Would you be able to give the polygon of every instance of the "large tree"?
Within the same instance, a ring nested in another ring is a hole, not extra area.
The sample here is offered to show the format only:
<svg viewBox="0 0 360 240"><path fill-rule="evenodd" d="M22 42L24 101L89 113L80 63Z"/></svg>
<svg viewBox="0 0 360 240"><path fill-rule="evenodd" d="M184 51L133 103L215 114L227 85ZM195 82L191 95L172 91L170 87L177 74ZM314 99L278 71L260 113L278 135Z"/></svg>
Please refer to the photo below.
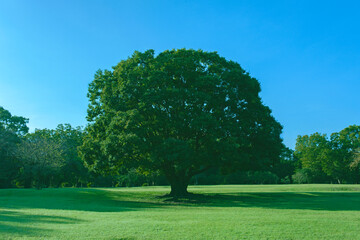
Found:
<svg viewBox="0 0 360 240"><path fill-rule="evenodd" d="M115 172L122 167L135 167L143 171L160 170L166 177L171 185L171 195L187 195L187 187L191 177L213 167L219 167L224 171L260 169L274 164L278 159L283 145L280 137L282 126L273 117L269 108L263 104L259 96L260 84L235 62L226 60L215 52L209 52L182 49L161 52L157 57L152 49L142 53L137 51L129 58L120 62L113 70L98 71L89 87L88 97L90 101L87 118L89 122L81 151L89 169L100 172Z"/></svg>

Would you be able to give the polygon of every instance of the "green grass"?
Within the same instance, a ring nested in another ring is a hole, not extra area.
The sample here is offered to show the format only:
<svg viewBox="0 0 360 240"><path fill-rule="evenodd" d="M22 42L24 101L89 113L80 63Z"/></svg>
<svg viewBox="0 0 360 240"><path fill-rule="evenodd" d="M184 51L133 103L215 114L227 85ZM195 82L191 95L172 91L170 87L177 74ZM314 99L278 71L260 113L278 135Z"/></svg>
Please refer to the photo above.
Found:
<svg viewBox="0 0 360 240"><path fill-rule="evenodd" d="M41 190L27 189L16 189L0 190L0 239L188 239L360 239L360 185L228 185L226 186L193 186L188 189L195 194L192 198L175 201L169 198L159 197L169 192L169 187L116 188L112 189L45 189Z"/></svg>

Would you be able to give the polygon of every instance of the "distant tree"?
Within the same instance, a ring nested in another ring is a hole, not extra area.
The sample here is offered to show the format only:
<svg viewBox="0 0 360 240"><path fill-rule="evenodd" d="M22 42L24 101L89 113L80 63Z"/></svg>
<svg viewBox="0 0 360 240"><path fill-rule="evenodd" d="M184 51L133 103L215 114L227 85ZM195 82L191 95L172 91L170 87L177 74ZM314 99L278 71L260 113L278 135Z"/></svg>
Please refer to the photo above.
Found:
<svg viewBox="0 0 360 240"><path fill-rule="evenodd" d="M315 171L322 172L324 158L326 158L329 151L330 147L329 143L325 134L315 133L311 135L298 136L296 144L294 153L301 163L303 168L306 168Z"/></svg>
<svg viewBox="0 0 360 240"><path fill-rule="evenodd" d="M187 187L191 177L212 167L219 166L225 171L229 172L235 169L260 169L277 161L282 147L281 126L273 117L269 108L264 106L259 96L260 88L259 82L243 70L239 64L221 57L217 53L182 49L161 52L157 57L152 49L143 53L135 52L132 57L122 61L111 71L97 71L94 81L90 84L88 96L90 101L87 118L89 123L81 150L83 158L91 170L103 172L115 172L123 166L130 168L134 167L140 170L153 171L160 170L171 184L171 195L177 196L187 194Z"/></svg>
<svg viewBox="0 0 360 240"><path fill-rule="evenodd" d="M315 175L320 176L324 174L339 183L347 182L349 183L354 182L358 182L360 177L357 170L351 167L354 163L354 154L356 153L356 149L360 147L360 126L353 125L344 129L338 133L332 133L329 139L324 135L317 133L307 136L299 136L297 140L295 154L299 159L303 167L312 171L314 181L316 179Z"/></svg>
<svg viewBox="0 0 360 240"><path fill-rule="evenodd" d="M63 177L62 182L66 183L70 186L81 186L86 183L88 176L88 171L86 167L85 169L84 163L81 158L78 151L78 147L82 145L83 139L83 130L79 127L74 128L69 124L59 124L56 129L52 131L51 137L54 141L60 145L62 156L64 163L61 172L61 176Z"/></svg>
<svg viewBox="0 0 360 240"><path fill-rule="evenodd" d="M28 127L25 125L28 123L28 119L24 118L25 117L14 116L7 110L0 106L0 188L11 187L13 184L13 182L17 176L19 168L19 164L17 156L17 146L20 141L20 137L28 132Z"/></svg>
<svg viewBox="0 0 360 240"><path fill-rule="evenodd" d="M60 185L61 184L65 186L81 186L86 183L88 176L88 171L85 167L78 153L78 147L82 144L83 132L80 127L74 128L69 124L59 124L56 129L36 129L34 133L28 134L24 140L28 143L23 143L22 149L24 152L24 145L26 146L44 144L44 148L39 148L46 152L51 153L49 147L58 149L58 154L53 156L55 162L61 162L61 167L57 171L53 171L51 179L54 186ZM53 162L45 159L38 159L38 161L44 161L44 169L48 168L53 169L54 167ZM25 175L30 178L32 171ZM25 161L24 163L29 163L29 161ZM26 155L22 157L26 159ZM46 164L50 164L49 166L45 166Z"/></svg>
<svg viewBox="0 0 360 240"><path fill-rule="evenodd" d="M352 161L350 164L350 168L353 170L357 171L357 172L360 176L360 148L358 148L353 152Z"/></svg>
<svg viewBox="0 0 360 240"><path fill-rule="evenodd" d="M20 143L18 150L18 156L21 162L21 166L19 180L20 184L22 183L24 187L31 187L33 186L39 189L46 187L51 185L54 180L56 181L62 166L64 162L62 156L61 146L47 136L45 131L35 131L35 133L27 134L25 139Z"/></svg>
<svg viewBox="0 0 360 240"><path fill-rule="evenodd" d="M23 117L18 116L14 116L7 110L0 106L0 126L1 126L5 129L18 135L25 135L28 131L29 129L26 124L28 123L28 119Z"/></svg>
<svg viewBox="0 0 360 240"><path fill-rule="evenodd" d="M356 168L351 168L351 165L354 160L353 158L356 151L360 146L360 126L353 125L344 129L338 133L332 133L330 140L332 149L331 153L327 159L328 161L323 165L325 166L324 171L329 175L336 179L339 183L346 182L358 182L360 177Z"/></svg>
<svg viewBox="0 0 360 240"><path fill-rule="evenodd" d="M324 171L324 163L326 163L331 152L331 146L326 135L318 133L315 133L310 135L298 136L295 148L294 156L298 159L301 165L301 168L306 169L306 174L312 177L307 178L315 182L323 182L328 180L327 174Z"/></svg>
<svg viewBox="0 0 360 240"><path fill-rule="evenodd" d="M16 156L17 148L17 144L20 142L20 138L14 133L6 129L2 126L0 126L0 188L6 188L12 186L12 181L16 178L19 167L18 160Z"/></svg>
<svg viewBox="0 0 360 240"><path fill-rule="evenodd" d="M271 172L275 173L283 182L291 183L291 177L295 172L296 166L297 168L299 164L297 159L294 155L294 151L286 147L284 147L281 153L279 162L274 164L271 169Z"/></svg>

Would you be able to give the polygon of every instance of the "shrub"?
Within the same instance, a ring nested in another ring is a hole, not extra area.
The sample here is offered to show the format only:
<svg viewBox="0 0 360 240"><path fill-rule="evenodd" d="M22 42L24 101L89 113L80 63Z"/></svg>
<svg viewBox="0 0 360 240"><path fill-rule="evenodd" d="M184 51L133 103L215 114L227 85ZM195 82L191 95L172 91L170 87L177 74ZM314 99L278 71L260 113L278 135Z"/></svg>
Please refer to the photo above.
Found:
<svg viewBox="0 0 360 240"><path fill-rule="evenodd" d="M290 184L291 182L291 180L289 176L287 176L283 178L280 180L281 185L282 184Z"/></svg>
<svg viewBox="0 0 360 240"><path fill-rule="evenodd" d="M304 169L300 169L296 170L295 174L292 176L293 182L298 184L311 183L312 181L312 174L310 169L302 168Z"/></svg>

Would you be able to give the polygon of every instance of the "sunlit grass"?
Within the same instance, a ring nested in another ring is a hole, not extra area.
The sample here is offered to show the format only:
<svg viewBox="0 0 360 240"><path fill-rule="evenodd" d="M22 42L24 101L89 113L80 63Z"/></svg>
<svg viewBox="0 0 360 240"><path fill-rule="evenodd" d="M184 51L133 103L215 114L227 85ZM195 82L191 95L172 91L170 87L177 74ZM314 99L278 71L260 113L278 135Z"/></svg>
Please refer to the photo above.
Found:
<svg viewBox="0 0 360 240"><path fill-rule="evenodd" d="M0 239L32 238L37 239L360 239L360 186L356 185L269 185L265 186L255 185L229 185L227 186L192 186L189 190L194 193L193 197L176 200L162 196L170 191L168 187L154 187L99 189L45 189L41 190L27 189L16 189L0 190Z"/></svg>

